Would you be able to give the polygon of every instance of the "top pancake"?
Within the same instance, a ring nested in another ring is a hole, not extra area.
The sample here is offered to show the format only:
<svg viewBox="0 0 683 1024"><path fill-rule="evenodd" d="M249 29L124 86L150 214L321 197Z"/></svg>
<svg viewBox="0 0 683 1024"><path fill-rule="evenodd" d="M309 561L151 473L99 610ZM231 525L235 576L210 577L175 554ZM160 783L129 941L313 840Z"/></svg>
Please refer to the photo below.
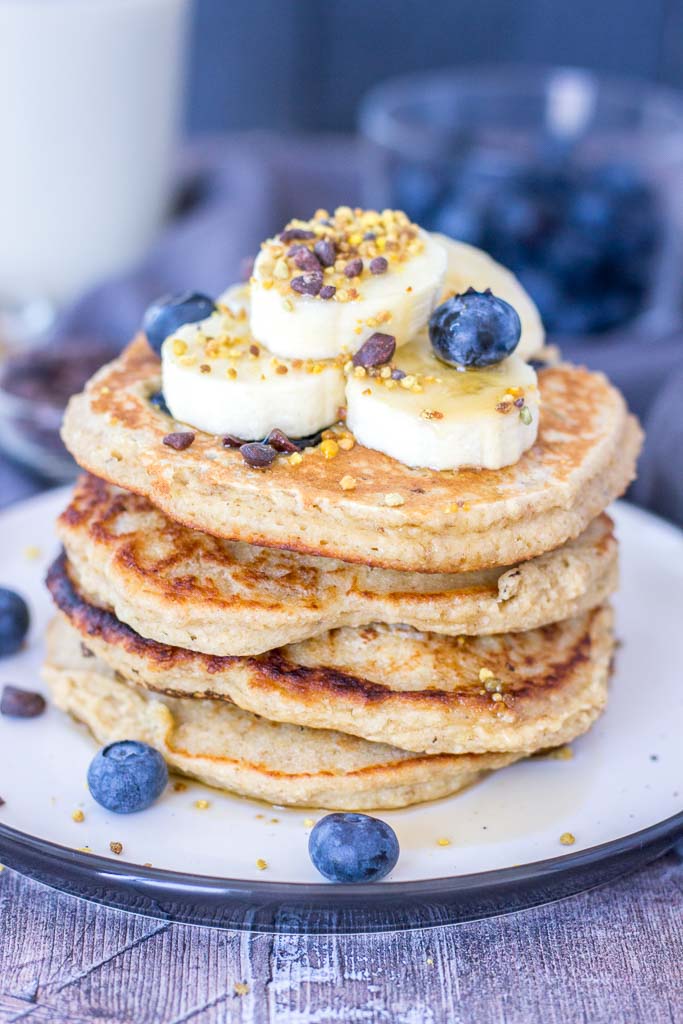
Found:
<svg viewBox="0 0 683 1024"><path fill-rule="evenodd" d="M393 569L427 572L458 572L514 563L543 553L578 535L631 482L642 433L620 395L601 374L565 364L539 372L542 409L537 443L513 466L494 471L412 469L384 455L358 445L326 461L318 449L307 450L301 464L293 467L285 456L264 471L247 467L238 451L223 449L220 438L198 432L191 447L179 452L163 444L163 437L178 426L147 400L161 385L159 361L141 335L113 362L104 367L69 404L63 427L64 442L80 466L117 485L145 496L172 519L215 536ZM349 474L358 482L355 491L342 491L339 480ZM404 504L389 507L385 496L400 496Z"/></svg>

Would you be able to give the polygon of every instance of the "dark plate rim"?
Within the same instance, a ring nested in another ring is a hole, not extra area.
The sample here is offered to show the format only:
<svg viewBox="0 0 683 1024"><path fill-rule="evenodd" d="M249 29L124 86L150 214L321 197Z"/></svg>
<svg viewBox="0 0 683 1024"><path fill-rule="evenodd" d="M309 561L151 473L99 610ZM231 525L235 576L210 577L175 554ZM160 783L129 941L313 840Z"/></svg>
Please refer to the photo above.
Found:
<svg viewBox="0 0 683 1024"><path fill-rule="evenodd" d="M502 886L520 885L542 878L556 878L575 873L604 861L670 841L670 846L683 837L683 811L638 831L583 850L516 866L475 873L403 881L347 884L320 882L288 882L235 879L145 866L71 849L0 823L0 844L21 857L22 851L48 857L57 869L61 864L72 873L77 872L84 880L101 881L103 877L124 885L148 886L158 892L160 887L168 893L189 896L192 892L217 895L224 893L243 898L256 897L259 901L271 899L316 901L328 906L333 902L379 902L383 898L452 896L460 892L487 889L494 890Z"/></svg>

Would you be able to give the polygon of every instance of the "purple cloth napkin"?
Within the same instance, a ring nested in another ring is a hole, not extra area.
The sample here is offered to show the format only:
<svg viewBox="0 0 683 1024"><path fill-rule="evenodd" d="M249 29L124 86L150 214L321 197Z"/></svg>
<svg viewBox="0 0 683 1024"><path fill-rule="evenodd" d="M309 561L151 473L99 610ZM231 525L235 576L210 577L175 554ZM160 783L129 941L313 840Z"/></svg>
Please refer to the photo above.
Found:
<svg viewBox="0 0 683 1024"><path fill-rule="evenodd" d="M116 347L122 347L139 326L146 305L161 294L192 288L214 295L239 278L245 260L257 253L260 241L274 232L293 215L307 216L318 207L332 208L338 204L363 205L372 173L369 154L360 141L339 135L292 138L268 133L249 133L195 144L183 158L179 178L179 208L145 261L127 274L96 287L60 316L54 336L94 335ZM587 341L564 346L565 357L603 371L620 387L647 430L647 441L640 465L640 475L630 497L683 525L683 323L680 331L664 338L626 338L607 342Z"/></svg>

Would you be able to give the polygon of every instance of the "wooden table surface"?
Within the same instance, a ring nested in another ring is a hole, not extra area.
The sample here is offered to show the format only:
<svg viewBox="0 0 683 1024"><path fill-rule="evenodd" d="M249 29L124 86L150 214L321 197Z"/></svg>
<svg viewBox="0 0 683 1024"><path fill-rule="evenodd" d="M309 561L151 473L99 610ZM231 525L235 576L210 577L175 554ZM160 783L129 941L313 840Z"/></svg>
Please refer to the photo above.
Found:
<svg viewBox="0 0 683 1024"><path fill-rule="evenodd" d="M59 894L7 870L0 872L0 1024L19 1021L34 1024L187 1024L290 1022L294 1024L528 1024L681 1024L683 1020L683 862L674 852L639 873L605 887L559 903L514 915L456 926L372 936L282 936L252 935L170 924L110 910ZM0 506L36 491L40 485L0 460Z"/></svg>
<svg viewBox="0 0 683 1024"><path fill-rule="evenodd" d="M683 1018L683 863L670 854L635 876L556 904L504 917L450 927L380 935L322 937L254 935L169 924L102 908L46 889L7 870L0 875L0 1021L38 1024L112 1022L119 1024L204 1024L280 1022L299 1024L502 1024L537 1022L541 1024L679 1024Z"/></svg>

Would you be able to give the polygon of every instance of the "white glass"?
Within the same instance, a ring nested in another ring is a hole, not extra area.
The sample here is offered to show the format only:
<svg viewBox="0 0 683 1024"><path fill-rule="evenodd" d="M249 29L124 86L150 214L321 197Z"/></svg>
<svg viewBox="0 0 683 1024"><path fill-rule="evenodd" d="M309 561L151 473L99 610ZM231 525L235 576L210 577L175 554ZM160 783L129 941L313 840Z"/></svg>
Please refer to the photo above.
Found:
<svg viewBox="0 0 683 1024"><path fill-rule="evenodd" d="M137 262L153 240L167 208L182 94L184 42L189 0L0 0L0 309L23 309L39 319L47 304L59 307L89 286Z"/></svg>

